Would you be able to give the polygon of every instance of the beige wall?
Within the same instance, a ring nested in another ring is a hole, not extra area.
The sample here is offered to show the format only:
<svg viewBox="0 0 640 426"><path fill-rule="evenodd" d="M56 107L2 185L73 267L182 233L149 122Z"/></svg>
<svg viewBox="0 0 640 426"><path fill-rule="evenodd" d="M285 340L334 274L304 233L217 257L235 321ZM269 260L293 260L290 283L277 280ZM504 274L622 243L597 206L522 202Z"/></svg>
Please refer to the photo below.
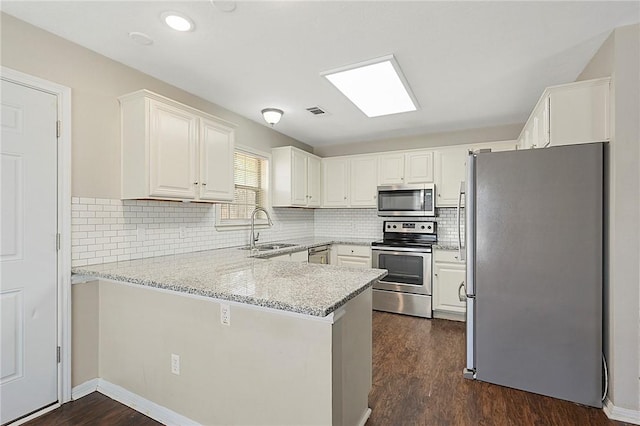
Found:
<svg viewBox="0 0 640 426"><path fill-rule="evenodd" d="M371 289L366 291L345 304L346 313L336 324L238 304L231 304L231 326L220 325L220 302L147 288L100 280L99 286L100 320L99 347L99 377L204 425L250 424L255 425L304 425L335 424L356 424L367 408L367 398L371 385ZM180 375L171 374L171 354L180 355Z"/></svg>
<svg viewBox="0 0 640 426"><path fill-rule="evenodd" d="M580 75L578 80L612 76L612 141L609 145L607 178L608 186L606 243L605 276L605 309L604 340L605 352L609 365L609 398L616 407L640 411L640 384L638 378L640 374L640 271L637 264L640 259L640 196L640 136L640 25L617 28L604 43Z"/></svg>
<svg viewBox="0 0 640 426"><path fill-rule="evenodd" d="M293 145L311 152L311 147L175 87L3 13L0 16L1 40L1 65L70 87L72 92L72 196L85 197L120 198L120 125L118 96L140 89L148 89L222 118L238 125L236 136L237 143L269 151L274 146Z"/></svg>
<svg viewBox="0 0 640 426"><path fill-rule="evenodd" d="M314 153L322 157L328 157L409 149L429 148L463 144L467 144L508 140L516 140L525 123L518 123L509 125L442 133L437 133L406 137L386 139L348 144L341 144L316 147Z"/></svg>
<svg viewBox="0 0 640 426"><path fill-rule="evenodd" d="M72 388L98 377L99 357L98 347L99 339L99 317L98 280L72 285Z"/></svg>

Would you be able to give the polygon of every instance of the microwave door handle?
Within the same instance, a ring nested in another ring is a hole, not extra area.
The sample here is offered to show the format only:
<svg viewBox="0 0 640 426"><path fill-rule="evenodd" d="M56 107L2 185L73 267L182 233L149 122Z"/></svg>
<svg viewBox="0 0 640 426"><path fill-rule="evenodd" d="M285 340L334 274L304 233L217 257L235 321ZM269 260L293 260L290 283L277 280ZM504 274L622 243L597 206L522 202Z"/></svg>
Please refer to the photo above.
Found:
<svg viewBox="0 0 640 426"><path fill-rule="evenodd" d="M458 256L458 260L462 261L466 260L464 256L465 252L462 248L461 227L461 217L462 199L465 193L465 183L463 180L460 185L460 190L458 195L457 214L457 220L458 242L458 249L459 253Z"/></svg>
<svg viewBox="0 0 640 426"><path fill-rule="evenodd" d="M420 189L420 210L424 211L425 207L425 196L426 192L423 188L421 191Z"/></svg>

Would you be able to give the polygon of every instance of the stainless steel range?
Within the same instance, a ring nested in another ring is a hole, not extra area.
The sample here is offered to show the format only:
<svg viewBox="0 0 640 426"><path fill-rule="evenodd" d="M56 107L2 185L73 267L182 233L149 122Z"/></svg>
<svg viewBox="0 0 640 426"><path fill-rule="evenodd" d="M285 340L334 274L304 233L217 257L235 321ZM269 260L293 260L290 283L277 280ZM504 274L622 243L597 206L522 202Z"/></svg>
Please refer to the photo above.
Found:
<svg viewBox="0 0 640 426"><path fill-rule="evenodd" d="M428 221L384 221L383 228L383 240L372 243L372 267L388 270L388 275L374 284L373 297L373 309L377 310L431 318L432 314L432 282L431 278L432 264L432 244L437 243L436 223Z"/></svg>

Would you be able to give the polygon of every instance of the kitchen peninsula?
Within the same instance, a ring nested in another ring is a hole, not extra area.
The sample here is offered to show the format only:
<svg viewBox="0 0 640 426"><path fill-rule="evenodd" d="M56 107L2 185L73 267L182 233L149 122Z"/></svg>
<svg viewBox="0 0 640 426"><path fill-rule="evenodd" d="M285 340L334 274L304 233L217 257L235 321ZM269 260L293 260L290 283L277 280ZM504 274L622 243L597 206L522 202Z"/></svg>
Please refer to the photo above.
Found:
<svg viewBox="0 0 640 426"><path fill-rule="evenodd" d="M369 413L367 398L371 385L371 284L387 272L376 269L361 269L277 261L253 257L245 250L231 248L74 268L74 275L99 280L99 379L115 385L200 424L317 424L350 425L364 424ZM178 355L177 374L171 355Z"/></svg>

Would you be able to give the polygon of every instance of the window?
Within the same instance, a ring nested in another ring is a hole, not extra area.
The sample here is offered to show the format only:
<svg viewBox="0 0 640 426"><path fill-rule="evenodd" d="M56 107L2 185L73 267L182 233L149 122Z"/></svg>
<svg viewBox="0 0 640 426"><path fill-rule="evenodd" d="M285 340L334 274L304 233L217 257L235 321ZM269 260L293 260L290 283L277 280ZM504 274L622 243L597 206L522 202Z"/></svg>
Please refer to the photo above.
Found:
<svg viewBox="0 0 640 426"><path fill-rule="evenodd" d="M267 194L266 190L267 174L267 158L257 154L240 150L236 150L234 154L234 201L228 204L221 204L219 208L218 222L218 226L248 225L250 221L251 214L256 207L262 207L266 208ZM266 223L266 218L261 211L256 217L256 223Z"/></svg>

